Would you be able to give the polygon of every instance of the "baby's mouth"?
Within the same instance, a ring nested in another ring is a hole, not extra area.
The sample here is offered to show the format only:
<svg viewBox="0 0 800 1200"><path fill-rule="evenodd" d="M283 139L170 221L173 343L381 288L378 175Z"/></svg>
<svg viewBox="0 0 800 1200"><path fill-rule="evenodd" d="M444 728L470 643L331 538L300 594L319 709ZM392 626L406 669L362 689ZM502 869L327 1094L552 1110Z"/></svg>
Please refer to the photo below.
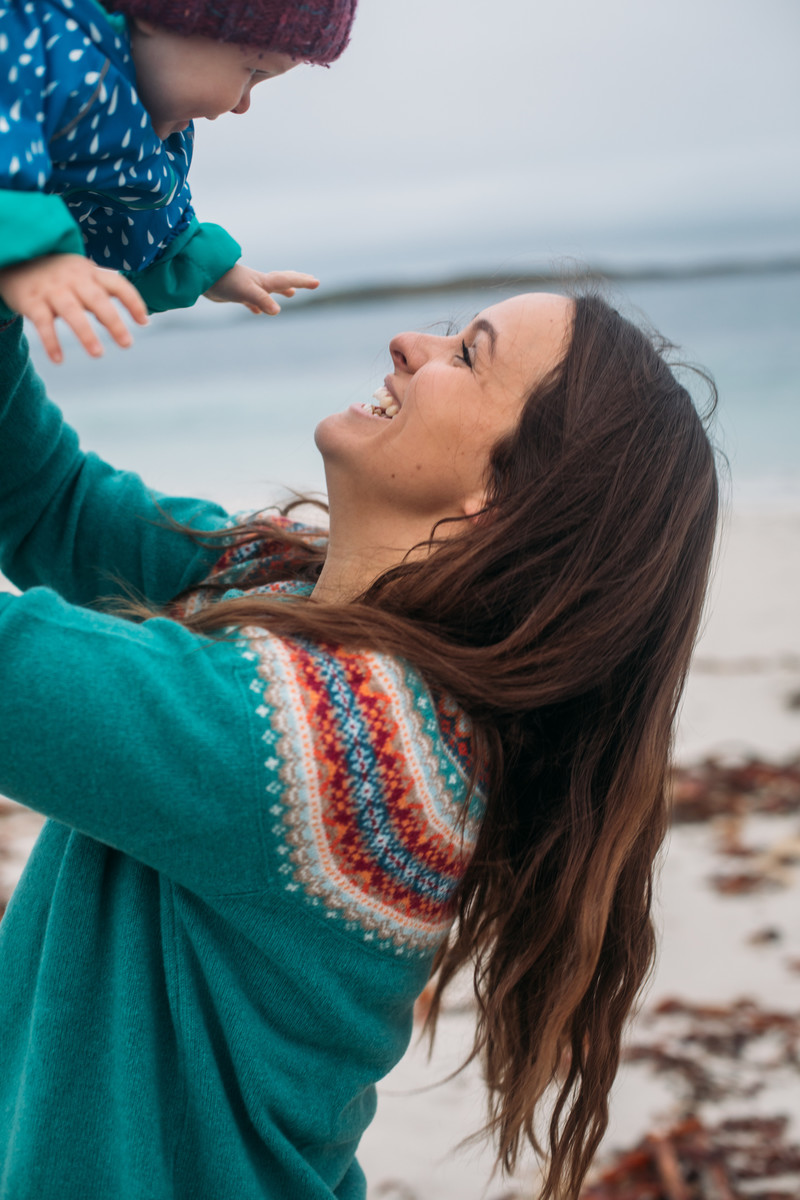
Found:
<svg viewBox="0 0 800 1200"><path fill-rule="evenodd" d="M386 386L383 385L374 391L372 399L376 402L370 406L372 414L376 416L391 419L400 411L400 407L391 393Z"/></svg>

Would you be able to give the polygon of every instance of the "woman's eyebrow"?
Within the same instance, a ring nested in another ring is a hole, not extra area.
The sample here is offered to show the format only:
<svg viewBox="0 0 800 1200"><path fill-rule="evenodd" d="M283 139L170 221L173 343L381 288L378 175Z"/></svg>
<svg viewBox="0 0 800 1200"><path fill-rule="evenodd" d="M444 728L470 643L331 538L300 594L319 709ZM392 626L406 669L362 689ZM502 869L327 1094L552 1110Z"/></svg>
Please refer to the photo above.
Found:
<svg viewBox="0 0 800 1200"><path fill-rule="evenodd" d="M497 332L495 327L486 318L479 318L474 321L472 326L475 333L483 331L488 335L490 343L490 358L493 357L495 345L497 338Z"/></svg>

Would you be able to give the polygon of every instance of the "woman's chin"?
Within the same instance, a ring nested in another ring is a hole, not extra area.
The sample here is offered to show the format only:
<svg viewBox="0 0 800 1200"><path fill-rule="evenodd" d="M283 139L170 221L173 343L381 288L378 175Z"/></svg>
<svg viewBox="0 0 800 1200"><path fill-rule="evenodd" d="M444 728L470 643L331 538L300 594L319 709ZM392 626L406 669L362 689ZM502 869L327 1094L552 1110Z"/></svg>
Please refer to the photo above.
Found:
<svg viewBox="0 0 800 1200"><path fill-rule="evenodd" d="M346 446L361 438L366 433L377 434L381 432L381 427L389 424L391 419L373 414L371 405L362 403L354 403L346 409L329 415L321 420L315 428L314 439L317 447L324 457L327 453L337 453Z"/></svg>

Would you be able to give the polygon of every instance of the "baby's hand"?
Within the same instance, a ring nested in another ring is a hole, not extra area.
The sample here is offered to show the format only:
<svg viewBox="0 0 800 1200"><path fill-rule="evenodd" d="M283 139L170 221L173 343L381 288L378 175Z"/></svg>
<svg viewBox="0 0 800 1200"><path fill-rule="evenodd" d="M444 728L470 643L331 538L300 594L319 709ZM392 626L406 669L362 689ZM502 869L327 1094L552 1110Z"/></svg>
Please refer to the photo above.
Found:
<svg viewBox="0 0 800 1200"><path fill-rule="evenodd" d="M54 254L40 257L0 270L0 295L8 306L28 318L35 325L49 358L55 363L62 362L63 354L55 329L55 318L60 317L71 328L90 355L100 357L104 351L87 315L91 312L122 348L130 346L133 339L111 298L119 300L138 324L148 324L147 309L136 288L118 272L100 267L88 259L76 254Z"/></svg>
<svg viewBox="0 0 800 1200"><path fill-rule="evenodd" d="M259 272L242 264L237 264L220 278L205 294L207 298L219 302L229 301L242 303L254 313L263 312L273 316L280 312L280 307L270 293L275 292L290 297L294 295L296 288L315 289L319 284L319 280L310 275L292 271Z"/></svg>

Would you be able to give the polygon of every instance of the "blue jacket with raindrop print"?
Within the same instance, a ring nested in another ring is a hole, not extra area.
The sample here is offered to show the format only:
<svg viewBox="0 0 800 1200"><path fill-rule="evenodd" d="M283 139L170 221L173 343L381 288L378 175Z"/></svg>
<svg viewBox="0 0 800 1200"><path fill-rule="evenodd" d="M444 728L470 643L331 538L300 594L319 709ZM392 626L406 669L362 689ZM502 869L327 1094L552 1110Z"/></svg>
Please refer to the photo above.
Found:
<svg viewBox="0 0 800 1200"><path fill-rule="evenodd" d="M218 226L199 223L194 214L187 177L193 148L193 126L161 142L138 95L125 17L106 13L95 0L0 0L0 268L47 253L85 253L100 265L123 271L138 287L151 310L189 306L235 263L241 252L237 242Z"/></svg>

